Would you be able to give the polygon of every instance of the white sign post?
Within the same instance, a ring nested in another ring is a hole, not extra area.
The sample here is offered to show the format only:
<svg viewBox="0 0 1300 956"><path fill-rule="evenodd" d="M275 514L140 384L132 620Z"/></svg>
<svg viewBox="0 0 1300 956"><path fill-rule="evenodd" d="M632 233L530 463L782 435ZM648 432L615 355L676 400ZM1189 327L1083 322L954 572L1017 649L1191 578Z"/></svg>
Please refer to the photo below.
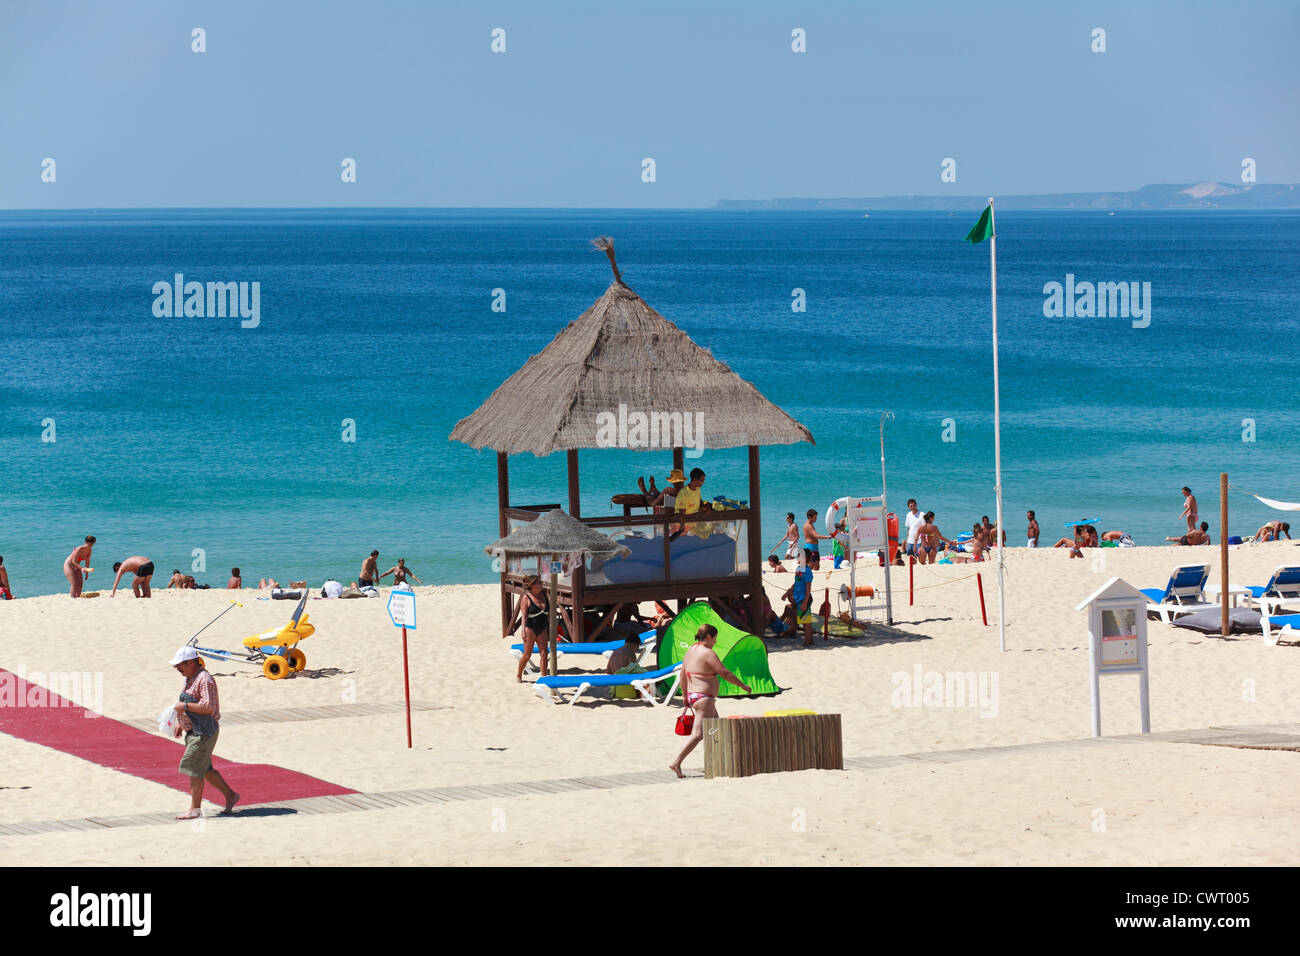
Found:
<svg viewBox="0 0 1300 956"><path fill-rule="evenodd" d="M1142 734L1150 732L1147 638L1146 595L1116 576L1078 605L1075 610L1087 610L1089 617L1090 692L1093 737L1101 737L1099 682L1100 675L1134 673L1139 674L1139 695Z"/></svg>
<svg viewBox="0 0 1300 956"><path fill-rule="evenodd" d="M892 608L891 569L887 520L882 497L857 498L856 506L848 508L848 517L850 584L849 595L851 616L856 620L859 611L884 610L886 614L886 624L892 625ZM858 605L856 587L856 552L878 550L884 555L885 591L885 604L868 604Z"/></svg>
<svg viewBox="0 0 1300 956"><path fill-rule="evenodd" d="M416 609L414 593L408 589L395 587L390 593L387 605L387 610L393 625L402 629L402 640L408 749L412 748L411 712L410 703L408 654L407 649L407 628L416 629Z"/></svg>

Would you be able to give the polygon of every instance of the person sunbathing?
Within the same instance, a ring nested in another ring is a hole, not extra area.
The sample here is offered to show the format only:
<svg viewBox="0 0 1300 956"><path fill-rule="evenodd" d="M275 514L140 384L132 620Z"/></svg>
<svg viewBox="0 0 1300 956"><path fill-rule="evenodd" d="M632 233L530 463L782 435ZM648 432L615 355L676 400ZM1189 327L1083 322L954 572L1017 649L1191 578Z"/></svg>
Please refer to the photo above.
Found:
<svg viewBox="0 0 1300 956"><path fill-rule="evenodd" d="M1052 546L1055 548L1070 547L1069 558L1077 557L1082 558L1081 547L1085 546L1085 542L1087 539L1083 526L1075 526L1074 538L1062 538Z"/></svg>
<svg viewBox="0 0 1300 956"><path fill-rule="evenodd" d="M1199 530L1195 529L1179 537L1166 537L1166 542L1171 542L1176 546L1202 545L1211 543L1211 539L1208 533L1208 522L1201 522Z"/></svg>
<svg viewBox="0 0 1300 956"><path fill-rule="evenodd" d="M945 552L949 561L953 563L971 563L985 560L983 556L986 546L986 532L984 526L977 522L972 527L972 537L965 542L966 551L959 551L957 546L950 545Z"/></svg>
<svg viewBox="0 0 1300 956"><path fill-rule="evenodd" d="M1281 540L1283 534L1288 540L1292 539L1289 533L1290 523L1279 521L1273 521L1265 524L1256 532L1255 539L1256 542L1261 542Z"/></svg>
<svg viewBox="0 0 1300 956"><path fill-rule="evenodd" d="M788 571L781 563L776 554L770 554L767 559L768 565L767 570L774 573L788 573Z"/></svg>
<svg viewBox="0 0 1300 956"><path fill-rule="evenodd" d="M272 578L263 578L259 580L258 589L277 589L282 586Z"/></svg>
<svg viewBox="0 0 1300 956"><path fill-rule="evenodd" d="M186 587L185 578L178 569L174 569L166 589L177 588L182 589Z"/></svg>
<svg viewBox="0 0 1300 956"><path fill-rule="evenodd" d="M1104 532L1101 536L1101 541L1111 541L1118 542L1125 536L1126 532L1115 530Z"/></svg>

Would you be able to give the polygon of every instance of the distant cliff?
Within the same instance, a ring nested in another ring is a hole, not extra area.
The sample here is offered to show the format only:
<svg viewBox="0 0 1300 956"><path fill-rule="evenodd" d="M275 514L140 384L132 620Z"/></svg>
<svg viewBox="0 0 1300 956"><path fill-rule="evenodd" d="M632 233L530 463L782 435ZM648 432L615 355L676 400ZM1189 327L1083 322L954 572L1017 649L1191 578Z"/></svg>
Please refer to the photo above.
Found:
<svg viewBox="0 0 1300 956"><path fill-rule="evenodd" d="M1283 209L1300 208L1300 188L1295 184L1234 184L1206 181L1201 183L1148 185L1133 191L996 196L997 208L1010 210L1053 209L1137 210L1194 209ZM986 196L903 196L864 198L796 198L753 200L719 200L713 208L721 210L782 210L945 211L978 210L986 204Z"/></svg>

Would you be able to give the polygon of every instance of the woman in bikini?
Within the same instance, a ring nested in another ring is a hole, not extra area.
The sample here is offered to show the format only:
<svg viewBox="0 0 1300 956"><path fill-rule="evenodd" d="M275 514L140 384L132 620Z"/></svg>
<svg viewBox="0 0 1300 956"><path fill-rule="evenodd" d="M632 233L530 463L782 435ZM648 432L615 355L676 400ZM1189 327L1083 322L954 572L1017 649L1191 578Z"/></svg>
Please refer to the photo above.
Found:
<svg viewBox="0 0 1300 956"><path fill-rule="evenodd" d="M82 592L85 578L90 572L89 563L93 546L97 539L92 535L86 537L83 544L74 549L65 560L64 573L70 584L70 597L79 598ZM85 569L79 566L84 563Z"/></svg>
<svg viewBox="0 0 1300 956"><path fill-rule="evenodd" d="M549 659L548 630L549 603L538 575L529 575L524 580L525 592L521 597L511 624L512 632L520 615L524 614L523 646L524 652L517 669L517 682L522 683L523 673L530 660L534 644L538 647L541 659L540 666L542 676L548 676Z"/></svg>
<svg viewBox="0 0 1300 956"><path fill-rule="evenodd" d="M716 705L720 677L750 693L751 688L732 674L723 664L713 649L717 638L717 629L711 625L702 625L697 632L694 645L687 651L682 664L683 671L682 686L685 696L685 706L695 712L696 717L692 731L678 757L669 767L678 777L684 777L681 767L682 762L702 740L703 728L701 718L718 716Z"/></svg>

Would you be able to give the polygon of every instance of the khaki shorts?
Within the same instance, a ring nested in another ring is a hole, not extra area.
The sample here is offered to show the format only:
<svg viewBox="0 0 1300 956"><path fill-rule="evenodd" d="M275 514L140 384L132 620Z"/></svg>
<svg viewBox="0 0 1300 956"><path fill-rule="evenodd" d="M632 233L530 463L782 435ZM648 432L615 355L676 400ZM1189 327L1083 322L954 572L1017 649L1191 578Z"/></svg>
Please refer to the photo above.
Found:
<svg viewBox="0 0 1300 956"><path fill-rule="evenodd" d="M188 731L185 735L186 747L179 767L180 773L194 777L201 777L213 769L212 756L218 734L207 736L200 736Z"/></svg>

